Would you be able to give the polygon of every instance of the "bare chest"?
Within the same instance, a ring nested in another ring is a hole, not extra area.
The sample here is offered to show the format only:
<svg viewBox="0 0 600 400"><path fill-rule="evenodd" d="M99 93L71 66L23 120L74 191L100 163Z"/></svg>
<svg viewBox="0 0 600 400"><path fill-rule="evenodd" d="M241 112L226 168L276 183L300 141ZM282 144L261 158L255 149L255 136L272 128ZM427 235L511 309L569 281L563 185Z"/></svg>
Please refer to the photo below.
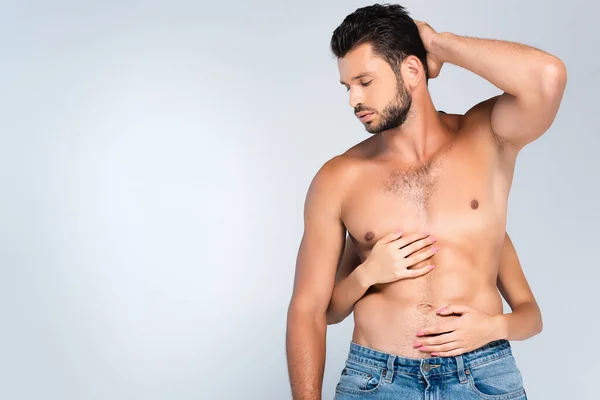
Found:
<svg viewBox="0 0 600 400"><path fill-rule="evenodd" d="M357 178L343 207L343 221L362 253L368 252L381 237L397 229L407 232L426 231L451 240L478 242L486 237L495 237L504 232L508 188L504 189L493 160L484 155L458 149L450 150L420 165L408 166L385 164L366 165L363 173Z"/></svg>

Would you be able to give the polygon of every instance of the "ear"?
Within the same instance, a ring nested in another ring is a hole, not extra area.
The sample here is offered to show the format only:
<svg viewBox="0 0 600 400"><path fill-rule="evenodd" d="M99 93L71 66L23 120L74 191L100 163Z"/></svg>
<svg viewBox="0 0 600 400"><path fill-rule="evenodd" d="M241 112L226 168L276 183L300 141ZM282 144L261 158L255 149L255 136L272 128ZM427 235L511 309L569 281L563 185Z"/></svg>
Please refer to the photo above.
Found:
<svg viewBox="0 0 600 400"><path fill-rule="evenodd" d="M423 65L418 57L411 55L406 57L402 64L402 72L403 78L405 82L410 88L415 88L422 83L420 82L426 82L425 71Z"/></svg>

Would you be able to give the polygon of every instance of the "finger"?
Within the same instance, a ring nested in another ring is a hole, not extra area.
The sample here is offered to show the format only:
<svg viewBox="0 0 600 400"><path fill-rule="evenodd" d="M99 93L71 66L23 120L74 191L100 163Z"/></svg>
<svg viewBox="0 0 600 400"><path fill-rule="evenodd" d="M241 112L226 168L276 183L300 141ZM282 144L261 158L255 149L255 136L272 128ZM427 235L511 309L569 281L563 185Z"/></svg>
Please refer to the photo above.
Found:
<svg viewBox="0 0 600 400"><path fill-rule="evenodd" d="M436 267L433 265L429 265L427 266L415 269L408 269L404 271L403 276L406 278L414 278L419 277L426 274Z"/></svg>
<svg viewBox="0 0 600 400"><path fill-rule="evenodd" d="M414 347L417 348L424 346L428 347L440 345L458 341L458 336L455 332L451 332L437 336L429 337L424 337L418 340L414 343Z"/></svg>
<svg viewBox="0 0 600 400"><path fill-rule="evenodd" d="M458 349L460 346L459 342L454 341L456 342L452 342L439 345L431 346L423 346L418 349L423 352L434 353L447 353Z"/></svg>
<svg viewBox="0 0 600 400"><path fill-rule="evenodd" d="M440 334L453 332L459 328L460 324L460 318L451 322L430 327L425 328L418 332L417 331L417 336L421 337L424 336L438 335Z"/></svg>
<svg viewBox="0 0 600 400"><path fill-rule="evenodd" d="M407 257L420 250L427 246L428 246L436 242L438 240L432 236L428 236L426 237L415 241L405 247L401 248L400 252L403 257Z"/></svg>
<svg viewBox="0 0 600 400"><path fill-rule="evenodd" d="M401 237L403 233L401 229L398 229L395 231L387 234L380 239L378 240L376 244L387 244Z"/></svg>
<svg viewBox="0 0 600 400"><path fill-rule="evenodd" d="M437 247L431 247L431 248L419 253L406 258L407 265L410 266L415 265L431 257L438 252L439 248Z"/></svg>
<svg viewBox="0 0 600 400"><path fill-rule="evenodd" d="M467 349L462 348L458 348L451 351L445 352L433 352L429 355L436 357L454 357L465 353Z"/></svg>
<svg viewBox="0 0 600 400"><path fill-rule="evenodd" d="M428 237L430 233L420 232L415 232L403 236L389 242L389 245L399 249L404 247L418 240Z"/></svg>
<svg viewBox="0 0 600 400"><path fill-rule="evenodd" d="M439 316L440 315L463 314L467 312L471 311L471 308L465 305L457 304L451 304L447 306L437 310L436 312Z"/></svg>

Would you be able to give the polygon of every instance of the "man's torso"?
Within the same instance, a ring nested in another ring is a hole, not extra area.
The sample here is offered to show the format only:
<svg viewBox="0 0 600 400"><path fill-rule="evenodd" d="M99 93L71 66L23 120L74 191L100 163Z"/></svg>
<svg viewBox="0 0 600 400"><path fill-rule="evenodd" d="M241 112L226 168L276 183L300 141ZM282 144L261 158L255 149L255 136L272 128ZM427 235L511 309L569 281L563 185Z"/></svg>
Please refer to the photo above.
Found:
<svg viewBox="0 0 600 400"><path fill-rule="evenodd" d="M406 232L420 231L429 232L437 239L438 253L414 268L433 263L437 268L422 277L372 286L356 304L354 310L355 327L352 340L365 346L408 357L423 357L427 355L412 347L418 330L443 320L448 321L458 316L441 317L436 315L436 309L452 303L464 303L490 313L502 313L502 302L496 286L500 252L504 238L507 202L514 165L514 157L503 150L492 133L478 122L478 116L443 115L442 119L452 133L446 143L423 163L412 165L373 154L372 150L375 138L368 139L347 152L351 175L342 206L342 219L362 260L366 258L374 244L387 233L400 229Z"/></svg>

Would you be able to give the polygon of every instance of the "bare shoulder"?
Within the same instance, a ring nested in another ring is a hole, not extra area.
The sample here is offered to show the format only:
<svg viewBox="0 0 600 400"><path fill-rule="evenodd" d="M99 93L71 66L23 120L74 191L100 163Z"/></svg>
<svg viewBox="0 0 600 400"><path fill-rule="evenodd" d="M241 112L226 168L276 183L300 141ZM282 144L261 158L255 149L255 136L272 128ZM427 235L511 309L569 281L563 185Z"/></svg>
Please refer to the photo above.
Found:
<svg viewBox="0 0 600 400"><path fill-rule="evenodd" d="M342 184L351 180L359 172L361 164L370 157L374 145L373 136L360 142L346 150L345 152L336 156L329 160L322 166L317 174L321 180L329 181L332 180Z"/></svg>
<svg viewBox="0 0 600 400"><path fill-rule="evenodd" d="M476 104L472 107L464 114L462 124L463 127L467 127L471 129L488 129L492 133L490 120L493 107L498 97L494 97L483 101Z"/></svg>
<svg viewBox="0 0 600 400"><path fill-rule="evenodd" d="M476 104L469 110L466 112L469 113L469 112L478 113L476 112L487 114L488 116L491 115L492 108L493 108L499 97L499 95L484 100Z"/></svg>
<svg viewBox="0 0 600 400"><path fill-rule="evenodd" d="M308 193L307 201L318 198L323 202L341 204L347 190L355 179L359 171L360 158L355 150L349 149L349 150L332 158L324 163L319 169L311 182Z"/></svg>
<svg viewBox="0 0 600 400"><path fill-rule="evenodd" d="M491 117L494 106L500 96L494 96L494 97L487 99L476 104L472 107L461 117L460 128L461 134L471 136L471 135L479 140L487 141L491 144L498 150L504 149L506 143L503 139L495 134L492 128L491 121Z"/></svg>

